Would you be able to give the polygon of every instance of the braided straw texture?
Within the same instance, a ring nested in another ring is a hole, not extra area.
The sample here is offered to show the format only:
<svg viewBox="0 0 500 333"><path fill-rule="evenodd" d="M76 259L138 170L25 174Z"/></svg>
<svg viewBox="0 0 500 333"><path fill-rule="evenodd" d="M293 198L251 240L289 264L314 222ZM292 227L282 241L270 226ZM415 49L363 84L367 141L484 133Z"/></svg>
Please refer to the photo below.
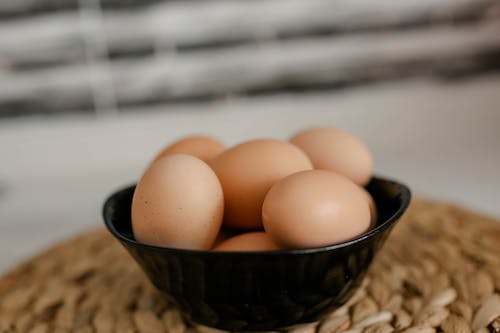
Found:
<svg viewBox="0 0 500 333"><path fill-rule="evenodd" d="M449 333L500 333L500 223L451 205L414 200L411 208L396 228L375 260L363 285L345 305L317 322L288 328L288 332L305 333L389 333L393 332L422 333L444 332ZM166 302L152 286L122 247L103 230L99 229L57 246L29 261L0 279L0 332L127 332L214 333L218 330L184 322L176 308Z"/></svg>

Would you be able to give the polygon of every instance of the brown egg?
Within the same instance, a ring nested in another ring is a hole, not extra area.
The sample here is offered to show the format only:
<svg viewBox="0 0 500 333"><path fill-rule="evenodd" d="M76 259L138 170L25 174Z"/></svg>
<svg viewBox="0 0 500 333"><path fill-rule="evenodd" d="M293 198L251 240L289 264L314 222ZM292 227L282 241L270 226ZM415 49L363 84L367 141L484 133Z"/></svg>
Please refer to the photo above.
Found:
<svg viewBox="0 0 500 333"><path fill-rule="evenodd" d="M370 218L371 223L370 224L370 228L372 228L376 226L378 216L377 211L377 209L374 201L372 197L368 191L362 187L359 188L362 190L366 197L367 198L370 210L370 214L371 220Z"/></svg>
<svg viewBox="0 0 500 333"><path fill-rule="evenodd" d="M372 175L373 162L371 153L367 146L360 140L350 134L340 130L332 128L313 128L301 132L290 139L291 142L302 149L309 157L315 169L323 169L333 171L343 175L349 178L356 183L362 186L368 183Z"/></svg>
<svg viewBox="0 0 500 333"><path fill-rule="evenodd" d="M358 186L344 176L326 170L313 170L300 172L289 176L274 185L267 194L263 204L262 212L264 228L271 238L280 246L288 248L308 248L319 247L344 242L357 237L367 230L370 225L370 213L368 203L365 196Z"/></svg>
<svg viewBox="0 0 500 333"><path fill-rule="evenodd" d="M265 232L249 232L235 236L224 241L220 244L214 248L214 251L271 251L280 249L271 239Z"/></svg>
<svg viewBox="0 0 500 333"><path fill-rule="evenodd" d="M225 203L224 224L229 227L243 229L253 229L262 228L261 209L265 195L274 183L290 174L300 171L311 169L312 165L307 156L295 146L285 141L270 139L261 139L243 143L229 149L224 152L211 162L211 166L219 178L224 191Z"/></svg>
<svg viewBox="0 0 500 333"><path fill-rule="evenodd" d="M139 182L134 193L131 212L133 233L136 239L142 243L163 247L206 250L211 248L221 226L223 214L223 194L221 185L216 175L206 163L195 157L183 154L174 154L159 159L150 166Z"/></svg>
<svg viewBox="0 0 500 333"><path fill-rule="evenodd" d="M222 227L219 231L215 240L213 244L213 248L217 246L226 240L237 235L238 234L235 230Z"/></svg>
<svg viewBox="0 0 500 333"><path fill-rule="evenodd" d="M224 151L225 147L222 143L214 138L207 136L189 136L179 140L168 146L158 154L155 160L168 155L180 153L183 154L188 154L197 157L202 160L206 162L211 160Z"/></svg>

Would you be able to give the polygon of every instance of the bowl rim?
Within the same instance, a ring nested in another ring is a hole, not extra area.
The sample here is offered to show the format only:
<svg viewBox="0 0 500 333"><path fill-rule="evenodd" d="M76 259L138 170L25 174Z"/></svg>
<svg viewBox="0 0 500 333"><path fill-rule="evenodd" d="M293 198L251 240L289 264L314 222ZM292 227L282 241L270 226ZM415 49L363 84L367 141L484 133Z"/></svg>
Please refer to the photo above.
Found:
<svg viewBox="0 0 500 333"><path fill-rule="evenodd" d="M319 247L299 249L289 249L270 251L223 251L201 250L162 247L141 243L133 239L127 237L117 231L111 220L107 218L108 214L108 210L112 208L110 203L120 194L130 190L136 186L136 184L129 185L111 193L106 199L102 209L102 214L105 226L112 235L119 240L132 246L166 254L189 255L220 256L220 257L229 256L269 256L288 255L309 254L327 252L353 246L373 237L393 225L404 213L407 209L410 203L412 195L410 190L407 185L393 179L385 178L378 176L373 176L372 180L382 181L394 185L398 188L401 204L395 212L385 221L376 227L358 237L348 241L341 243Z"/></svg>

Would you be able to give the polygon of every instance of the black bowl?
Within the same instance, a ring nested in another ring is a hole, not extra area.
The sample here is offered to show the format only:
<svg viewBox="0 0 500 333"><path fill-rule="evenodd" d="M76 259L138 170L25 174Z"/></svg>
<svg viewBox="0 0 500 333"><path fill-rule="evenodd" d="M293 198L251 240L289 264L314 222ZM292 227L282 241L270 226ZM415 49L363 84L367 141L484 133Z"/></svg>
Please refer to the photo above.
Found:
<svg viewBox="0 0 500 333"><path fill-rule="evenodd" d="M132 233L130 213L134 186L123 189L110 196L104 205L103 212L105 223L112 235L118 239L138 263L154 285L179 307L188 320L209 326L229 330L271 330L295 324L313 321L326 312L345 303L360 284L374 256L386 239L392 228L408 207L411 197L410 190L403 184L380 178L373 178L366 188L374 198L378 211L378 220L375 228L355 239L344 243L320 248L266 252L216 252L162 248L138 243Z"/></svg>

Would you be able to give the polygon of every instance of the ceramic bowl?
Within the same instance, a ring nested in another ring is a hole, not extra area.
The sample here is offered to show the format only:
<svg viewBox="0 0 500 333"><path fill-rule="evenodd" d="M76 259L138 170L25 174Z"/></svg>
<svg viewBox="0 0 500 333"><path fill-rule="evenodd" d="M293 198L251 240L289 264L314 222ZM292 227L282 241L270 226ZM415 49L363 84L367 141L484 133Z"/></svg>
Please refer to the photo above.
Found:
<svg viewBox="0 0 500 333"><path fill-rule="evenodd" d="M222 329L236 331L274 330L295 324L314 321L323 314L345 303L361 283L374 257L381 247L396 223L408 207L411 197L409 188L397 181L374 177L366 188L373 197L378 211L378 220L374 228L355 239L344 243L318 248L264 252L215 252L156 247L139 243L135 240L131 226L131 203L135 186L120 190L111 195L104 204L103 213L105 224L110 232L126 249L140 266L152 283L171 301L177 304L186 319L205 325Z"/></svg>

